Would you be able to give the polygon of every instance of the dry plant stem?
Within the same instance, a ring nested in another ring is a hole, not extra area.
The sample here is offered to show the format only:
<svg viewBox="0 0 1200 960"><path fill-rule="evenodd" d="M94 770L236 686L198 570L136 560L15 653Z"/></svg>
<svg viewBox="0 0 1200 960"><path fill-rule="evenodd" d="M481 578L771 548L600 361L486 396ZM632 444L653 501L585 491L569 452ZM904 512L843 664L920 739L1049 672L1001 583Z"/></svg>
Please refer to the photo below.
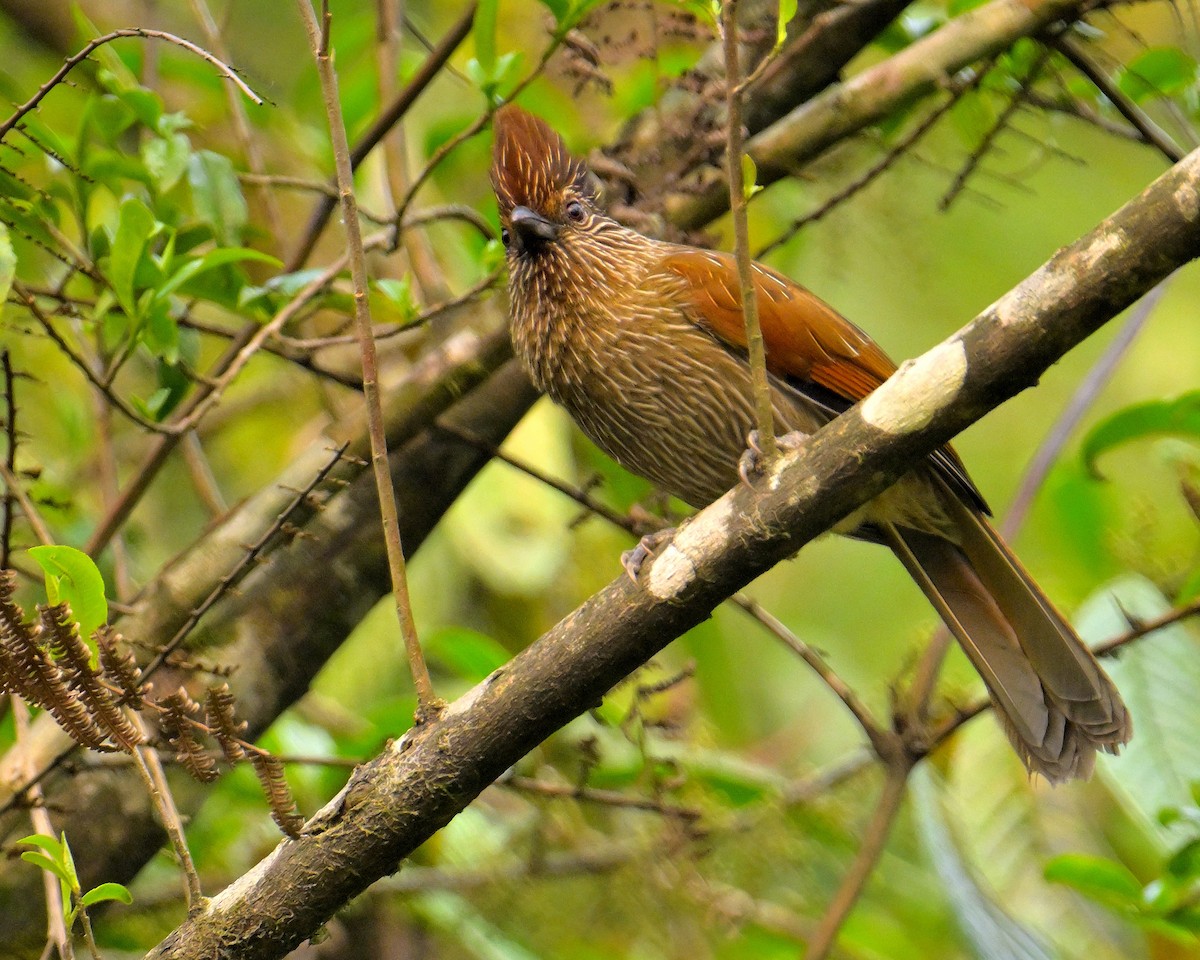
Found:
<svg viewBox="0 0 1200 960"><path fill-rule="evenodd" d="M983 159L990 151L999 135L1005 130L1024 102L1028 92L1037 80L1051 54L1051 47L1043 45L1020 81L1018 87L994 121L964 162L951 184L939 201L939 209L945 211L964 190L970 177L978 168Z"/></svg>
<svg viewBox="0 0 1200 960"><path fill-rule="evenodd" d="M179 862L184 881L184 889L189 916L194 916L203 908L204 900L198 875L188 847L182 823L160 759L156 750L146 745L135 749L132 755L134 765L142 779L152 803L167 834L174 852ZM125 709L124 713L145 740L147 731L141 716L135 710Z"/></svg>
<svg viewBox="0 0 1200 960"><path fill-rule="evenodd" d="M56 542L48 527L45 523L36 507L20 483L18 478L5 463L0 463L0 476L4 481L8 491L8 496L19 505L26 519L40 544L51 545Z"/></svg>
<svg viewBox="0 0 1200 960"><path fill-rule="evenodd" d="M266 341L302 310L346 266L346 256L339 258L307 285L264 326L252 322L245 325L231 341L225 352L213 365L210 376L211 384L203 382L197 383L196 392L174 422L170 433L156 438L152 447L136 472L86 544L85 551L94 557L102 550L125 521L182 436L198 422L218 401L222 393Z"/></svg>
<svg viewBox="0 0 1200 960"><path fill-rule="evenodd" d="M1173 164L1185 157L1185 152L1101 70L1090 60L1076 41L1071 37L1059 33L1047 39L1047 43L1062 54L1072 65L1076 67L1138 132L1145 141L1156 148Z"/></svg>
<svg viewBox="0 0 1200 960"><path fill-rule="evenodd" d="M734 227L736 258L754 395L757 437L765 468L774 460L777 450L770 385L767 374L765 346L760 324L749 242L746 189L743 166L742 97L737 18L738 0L725 0L721 8L721 28L725 65L725 84L727 95L727 126L726 155L730 205Z"/></svg>
<svg viewBox="0 0 1200 960"><path fill-rule="evenodd" d="M228 506L220 490L219 485L202 447L198 433L193 429L185 435L182 444L183 457L194 489L205 508L212 517L219 517L226 512Z"/></svg>
<svg viewBox="0 0 1200 960"><path fill-rule="evenodd" d="M10 565L11 545L16 497L15 489L8 478L16 476L16 458L18 442L17 411L15 396L15 376L9 351L5 349L0 354L0 372L3 376L3 393L5 404L4 432L6 441L3 506L0 512L0 569L7 569Z"/></svg>
<svg viewBox="0 0 1200 960"><path fill-rule="evenodd" d="M1057 19L1073 19L1080 9L1080 0L992 0L961 15L896 54L841 83L834 84L747 141L746 149L758 165L760 184L767 184L792 172L833 146L885 117L901 103L927 95L964 67L1002 52L1020 37L1031 35ZM668 218L680 229L698 229L719 215L728 206L729 196L721 182L693 194L669 196L666 205Z"/></svg>
<svg viewBox="0 0 1200 960"><path fill-rule="evenodd" d="M733 603L757 621L808 664L843 703L859 723L876 752L882 755L885 751L885 741L888 735L854 691L830 666L823 657L798 637L760 604L741 592L730 598Z"/></svg>
<svg viewBox="0 0 1200 960"><path fill-rule="evenodd" d="M818 207L792 222L782 234L757 251L755 257L760 259L790 240L804 227L822 219L839 206L875 181L878 177L892 167L898 159L908 153L966 93L976 88L989 71L991 66L990 62L975 71L969 82L962 84L951 83L950 94L945 101L929 112L916 127L899 140L883 157L851 182L821 203Z"/></svg>
<svg viewBox="0 0 1200 960"><path fill-rule="evenodd" d="M1170 280L1169 276L1143 297L1135 307L1118 334L1076 389L1068 403L1035 453L1000 527L1002 535L1012 541L1018 534L1038 493L1069 439L1104 388L1161 300Z"/></svg>
<svg viewBox="0 0 1200 960"><path fill-rule="evenodd" d="M144 39L158 39L174 44L200 57L212 65L227 79L234 83L244 95L260 106L263 102L232 68L211 53L185 39L163 31L139 28L118 29L90 41L77 53L67 58L59 69L27 102L19 106L7 120L0 124L0 139L7 135L21 119L37 107L49 92L66 78L69 73L101 46L123 37L138 37Z"/></svg>
<svg viewBox="0 0 1200 960"><path fill-rule="evenodd" d="M41 871L47 912L47 939L57 947L61 960L73 960L73 950L70 933L65 925L65 906L62 901L61 883L50 871ZM44 805L44 795L40 784L32 783L25 792L29 804L30 816L34 831L41 835L57 839L49 814ZM15 739L18 745L28 738L30 718L29 709L23 700L14 694L10 694L11 711L13 715Z"/></svg>
<svg viewBox="0 0 1200 960"><path fill-rule="evenodd" d="M398 75L404 0L376 0L376 49L380 103L392 102L396 95L396 79ZM420 232L403 232L400 239L413 275L425 301L447 299L449 295L442 270L436 260L425 234ZM403 123L397 123L383 142L383 161L380 177L388 211L394 219L396 197L402 194L408 176Z"/></svg>
<svg viewBox="0 0 1200 960"><path fill-rule="evenodd" d="M331 136L354 290L355 316L361 350L364 400L366 404L371 451L371 462L375 477L397 615L418 699L418 721L425 719L438 710L438 703L419 643L408 590L405 561L400 537L395 494L391 479L378 377L376 351L368 300L366 264L355 199L352 167L329 44L331 20L327 5L323 3L321 24L317 20L309 0L297 0L316 61Z"/></svg>
<svg viewBox="0 0 1200 960"><path fill-rule="evenodd" d="M406 86L379 116L369 129L355 145L350 154L352 168L356 168L384 138L396 123L400 121L419 96L440 73L454 52L470 32L474 19L476 3L472 0L459 19L443 37L422 64ZM337 204L338 196L326 196L315 206L296 249L285 268L285 272L294 272L307 261L321 232Z"/></svg>
<svg viewBox="0 0 1200 960"><path fill-rule="evenodd" d="M864 890L884 850L888 836L901 807L912 762L910 758L900 757L888 762L885 782L875 810L863 836L851 867L809 940L803 960L825 960L835 943L840 929Z"/></svg>
<svg viewBox="0 0 1200 960"><path fill-rule="evenodd" d="M249 169L256 174L263 174L266 169L258 141L252 133L244 105L232 87L226 87L227 105L233 124L233 129ZM190 0L191 8L205 35L207 44L215 54L225 60L229 59L225 49L221 31L213 17L206 0ZM284 222L273 192L266 185L260 185L258 191L276 247L283 239Z"/></svg>

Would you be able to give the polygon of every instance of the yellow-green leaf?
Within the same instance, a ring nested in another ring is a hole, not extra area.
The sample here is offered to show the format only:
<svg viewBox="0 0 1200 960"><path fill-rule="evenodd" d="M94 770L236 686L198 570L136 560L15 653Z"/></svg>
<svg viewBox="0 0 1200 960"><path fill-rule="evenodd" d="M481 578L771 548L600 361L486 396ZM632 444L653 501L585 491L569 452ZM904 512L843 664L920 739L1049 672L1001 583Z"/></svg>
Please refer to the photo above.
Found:
<svg viewBox="0 0 1200 960"><path fill-rule="evenodd" d="M85 638L107 621L108 611L103 578L95 564L88 555L72 547L61 545L30 547L29 554L44 570L48 601L52 604L67 602L80 628L80 635Z"/></svg>

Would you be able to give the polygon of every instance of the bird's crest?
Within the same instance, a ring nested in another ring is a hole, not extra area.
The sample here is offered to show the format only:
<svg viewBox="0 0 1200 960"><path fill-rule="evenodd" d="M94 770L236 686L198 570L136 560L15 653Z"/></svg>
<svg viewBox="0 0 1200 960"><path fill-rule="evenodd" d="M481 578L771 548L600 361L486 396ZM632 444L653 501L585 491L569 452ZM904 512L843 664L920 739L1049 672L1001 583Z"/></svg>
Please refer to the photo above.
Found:
<svg viewBox="0 0 1200 960"><path fill-rule="evenodd" d="M506 104L494 116L494 141L491 179L502 217L506 220L515 206L526 206L545 215L553 214L558 210L568 189L581 198L595 199L597 193L594 180L585 162L571 155L562 139L546 122L513 104Z"/></svg>

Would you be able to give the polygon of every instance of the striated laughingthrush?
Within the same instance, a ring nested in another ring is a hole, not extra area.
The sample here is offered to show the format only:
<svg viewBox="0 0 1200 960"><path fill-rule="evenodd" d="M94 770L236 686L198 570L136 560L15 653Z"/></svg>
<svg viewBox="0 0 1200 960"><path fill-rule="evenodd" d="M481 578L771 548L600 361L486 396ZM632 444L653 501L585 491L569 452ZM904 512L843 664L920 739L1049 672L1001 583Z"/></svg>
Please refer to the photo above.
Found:
<svg viewBox="0 0 1200 960"><path fill-rule="evenodd" d="M737 271L730 255L650 239L604 215L593 176L547 124L513 104L496 112L492 178L507 248L512 339L536 386L568 410L587 435L621 465L697 508L709 504L738 482L740 458L756 422ZM984 680L1003 727L1027 767L1054 782L1090 774L1097 748L1114 753L1132 734L1125 706L1110 679L990 525L987 506L953 449L945 447L838 526L837 531L890 546L945 621ZM757 262L753 270L778 433L808 434L871 393L895 371L895 365L868 336L807 290Z"/></svg>

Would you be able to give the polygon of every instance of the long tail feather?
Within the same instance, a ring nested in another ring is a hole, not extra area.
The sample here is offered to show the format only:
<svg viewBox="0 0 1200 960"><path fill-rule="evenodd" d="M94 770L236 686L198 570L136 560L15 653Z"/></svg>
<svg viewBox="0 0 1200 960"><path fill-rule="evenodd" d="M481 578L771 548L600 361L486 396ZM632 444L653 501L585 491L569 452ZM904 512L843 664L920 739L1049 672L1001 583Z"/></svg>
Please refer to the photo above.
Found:
<svg viewBox="0 0 1200 960"><path fill-rule="evenodd" d="M891 546L932 603L984 679L1004 729L1027 767L1054 782L1091 775L1097 750L1115 753L1133 731L1121 696L1089 650L1051 604L983 515L951 495L944 498L960 542L901 526L891 526L884 532Z"/></svg>

